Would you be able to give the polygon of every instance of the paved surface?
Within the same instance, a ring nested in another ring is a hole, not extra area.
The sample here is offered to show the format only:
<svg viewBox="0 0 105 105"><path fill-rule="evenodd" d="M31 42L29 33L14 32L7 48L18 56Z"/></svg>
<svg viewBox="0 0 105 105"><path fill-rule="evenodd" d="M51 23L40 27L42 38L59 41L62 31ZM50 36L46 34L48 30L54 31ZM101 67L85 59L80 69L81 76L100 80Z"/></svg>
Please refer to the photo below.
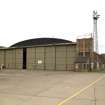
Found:
<svg viewBox="0 0 105 105"><path fill-rule="evenodd" d="M2 70L4 71L0 71L0 105L57 105L67 98L74 95L75 94L85 87L104 75L105 75L104 73L94 73L80 72L54 71L27 71L21 70L23 71L11 70ZM105 105L105 78L103 78L103 79L95 83L97 84L93 85L80 94L70 100L61 105Z"/></svg>

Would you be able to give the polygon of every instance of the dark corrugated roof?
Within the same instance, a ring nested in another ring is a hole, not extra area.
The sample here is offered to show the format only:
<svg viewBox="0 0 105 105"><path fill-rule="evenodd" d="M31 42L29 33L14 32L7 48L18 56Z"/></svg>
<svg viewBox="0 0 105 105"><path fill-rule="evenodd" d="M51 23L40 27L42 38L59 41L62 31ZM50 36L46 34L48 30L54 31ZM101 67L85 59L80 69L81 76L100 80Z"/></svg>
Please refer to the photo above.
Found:
<svg viewBox="0 0 105 105"><path fill-rule="evenodd" d="M12 45L12 46L9 47L25 47L29 46L42 45L52 44L65 43L72 43L72 41L64 40L65 39L51 38L38 38L34 39L31 39L22 41Z"/></svg>

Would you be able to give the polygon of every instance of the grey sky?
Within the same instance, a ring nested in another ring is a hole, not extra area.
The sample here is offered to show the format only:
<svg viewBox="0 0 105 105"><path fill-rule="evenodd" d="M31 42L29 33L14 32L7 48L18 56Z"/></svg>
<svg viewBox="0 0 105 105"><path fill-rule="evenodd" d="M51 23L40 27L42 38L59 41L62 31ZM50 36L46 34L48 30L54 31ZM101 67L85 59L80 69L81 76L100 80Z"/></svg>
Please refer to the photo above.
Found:
<svg viewBox="0 0 105 105"><path fill-rule="evenodd" d="M105 29L104 31L105 25L105 11L104 0L0 0L0 46L7 46L7 47L19 41L26 40L24 39L29 39L39 37L53 37L62 38L74 41L79 36L80 36L84 35L88 33L92 33L93 29L92 11L95 10L97 10L100 15L101 15L99 20L98 21L98 29L99 43L100 49L99 47L99 52L101 53L105 52L105 39L104 34L105 36Z"/></svg>

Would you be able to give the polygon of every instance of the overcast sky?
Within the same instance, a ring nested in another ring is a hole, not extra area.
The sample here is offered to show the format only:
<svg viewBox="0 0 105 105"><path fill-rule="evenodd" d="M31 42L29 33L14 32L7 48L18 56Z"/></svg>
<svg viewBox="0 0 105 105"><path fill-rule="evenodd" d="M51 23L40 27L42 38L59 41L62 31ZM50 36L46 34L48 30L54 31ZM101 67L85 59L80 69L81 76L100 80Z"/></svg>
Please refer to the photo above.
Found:
<svg viewBox="0 0 105 105"><path fill-rule="evenodd" d="M62 38L70 40L75 41L78 36L82 36L86 34L94 32L93 31L93 23L92 14L93 10L97 10L100 15L100 17L98 21L98 26L99 46L99 51L100 53L104 53L105 51L105 29L104 31L105 25L105 5L104 0L0 0L0 46L5 46L7 47L15 43L23 40L41 37L51 37Z"/></svg>

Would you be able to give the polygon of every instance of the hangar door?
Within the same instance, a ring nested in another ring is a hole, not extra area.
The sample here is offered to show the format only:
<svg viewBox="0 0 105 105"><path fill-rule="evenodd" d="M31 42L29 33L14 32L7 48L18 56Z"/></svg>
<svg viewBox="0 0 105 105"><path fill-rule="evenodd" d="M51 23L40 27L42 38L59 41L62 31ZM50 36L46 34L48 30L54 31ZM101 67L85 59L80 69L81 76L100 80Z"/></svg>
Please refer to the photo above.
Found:
<svg viewBox="0 0 105 105"><path fill-rule="evenodd" d="M36 61L35 54L36 56L35 52L35 48L27 48L27 60L26 65L27 63L26 67L27 65L27 69L34 70L36 69L36 64L35 63Z"/></svg>
<svg viewBox="0 0 105 105"><path fill-rule="evenodd" d="M66 55L66 47L64 46L56 46L56 70L66 70L66 61L67 63L66 58L67 58Z"/></svg>
<svg viewBox="0 0 105 105"><path fill-rule="evenodd" d="M35 48L27 48L27 69L38 70L54 70L55 68L55 47L37 47Z"/></svg>
<svg viewBox="0 0 105 105"><path fill-rule="evenodd" d="M3 63L4 66L5 60L4 61L5 56L4 53L6 52L4 50L0 50L0 67Z"/></svg>
<svg viewBox="0 0 105 105"><path fill-rule="evenodd" d="M36 55L35 64L35 69L38 70L44 70L45 68L45 63L44 59L45 55L44 57L45 52L44 47L36 47L36 53L35 57Z"/></svg>
<svg viewBox="0 0 105 105"><path fill-rule="evenodd" d="M77 54L77 52L75 46L71 45L72 46L67 46L67 70L72 71L74 71L75 66L74 68L75 65L74 64Z"/></svg>
<svg viewBox="0 0 105 105"><path fill-rule="evenodd" d="M22 69L23 67L23 49L14 49L17 51L15 53L16 57L15 55L15 60L16 64L14 65L16 65L16 69Z"/></svg>
<svg viewBox="0 0 105 105"><path fill-rule="evenodd" d="M5 65L6 69L15 69L15 49L7 49L5 52Z"/></svg>
<svg viewBox="0 0 105 105"><path fill-rule="evenodd" d="M55 47L45 47L45 70L55 70Z"/></svg>

